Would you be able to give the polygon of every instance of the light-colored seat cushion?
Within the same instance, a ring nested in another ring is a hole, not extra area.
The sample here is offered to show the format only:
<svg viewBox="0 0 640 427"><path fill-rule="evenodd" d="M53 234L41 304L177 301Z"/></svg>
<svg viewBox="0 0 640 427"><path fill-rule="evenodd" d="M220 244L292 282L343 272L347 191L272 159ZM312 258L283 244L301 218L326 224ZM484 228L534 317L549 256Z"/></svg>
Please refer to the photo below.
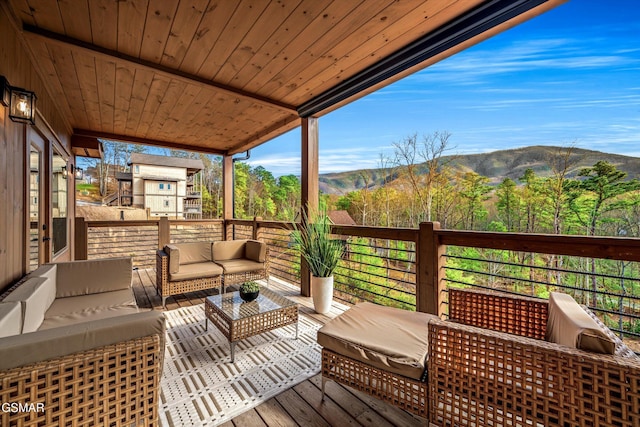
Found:
<svg viewBox="0 0 640 427"><path fill-rule="evenodd" d="M214 262L229 260L234 259L241 259L245 258L245 248L247 240L231 240L227 241L217 241L213 243L212 250L212 256Z"/></svg>
<svg viewBox="0 0 640 427"><path fill-rule="evenodd" d="M23 318L22 317L22 303L19 301L15 301L11 302L0 302L0 338L13 335L17 335L22 333Z"/></svg>
<svg viewBox="0 0 640 427"><path fill-rule="evenodd" d="M195 264L181 265L178 272L169 274L169 281L176 281L196 279L206 277L214 277L219 276L223 273L223 269L218 265L212 262L203 262Z"/></svg>
<svg viewBox="0 0 640 427"><path fill-rule="evenodd" d="M78 323L105 318L112 317L119 313L124 314L138 311L134 295L131 289L114 291L102 293L63 298L57 298L46 312L40 330L48 329L59 326Z"/></svg>
<svg viewBox="0 0 640 427"><path fill-rule="evenodd" d="M265 267L264 263L257 262L245 259L233 259L229 260L217 261L217 262L224 270L224 274L229 274L254 271L263 270Z"/></svg>
<svg viewBox="0 0 640 427"><path fill-rule="evenodd" d="M132 261L131 257L119 257L106 259L84 260L57 263L57 289L56 298L60 298L106 292L127 289L131 287L132 277Z"/></svg>
<svg viewBox="0 0 640 427"><path fill-rule="evenodd" d="M425 371L428 348L428 322L432 319L437 319L437 316L419 312L415 312L364 302L352 307L320 328L317 340L320 345L332 351L384 370L415 379L420 379Z"/></svg>
<svg viewBox="0 0 640 427"><path fill-rule="evenodd" d="M179 258L180 266L197 263L200 263L208 261L212 261L211 242L191 242L189 243L185 243L173 244L172 246L178 249L180 253Z"/></svg>
<svg viewBox="0 0 640 427"><path fill-rule="evenodd" d="M546 334L547 341L592 352L610 354L615 354L615 342L610 339L594 320L582 308L570 295L562 293L552 292L549 298L549 309Z"/></svg>
<svg viewBox="0 0 640 427"><path fill-rule="evenodd" d="M266 260L266 255L267 247L266 243L255 240L247 240L245 248L245 257L250 260L257 262L264 263Z"/></svg>
<svg viewBox="0 0 640 427"><path fill-rule="evenodd" d="M25 333L36 331L43 322L45 313L53 303L56 296L56 286L54 281L46 277L31 277L19 286L6 297L3 301L10 302L20 301L22 305L22 315L23 321L22 332Z"/></svg>
<svg viewBox="0 0 640 427"><path fill-rule="evenodd" d="M168 263L169 273L176 273L179 271L180 261L180 249L175 245L171 244L164 247L164 251L168 256Z"/></svg>

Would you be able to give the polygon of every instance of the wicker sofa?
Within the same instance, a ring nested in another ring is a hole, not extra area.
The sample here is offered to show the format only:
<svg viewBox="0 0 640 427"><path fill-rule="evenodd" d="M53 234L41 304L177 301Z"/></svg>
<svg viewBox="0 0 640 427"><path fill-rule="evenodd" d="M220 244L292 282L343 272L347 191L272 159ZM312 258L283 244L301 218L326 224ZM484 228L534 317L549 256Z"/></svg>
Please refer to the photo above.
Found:
<svg viewBox="0 0 640 427"><path fill-rule="evenodd" d="M254 240L231 240L229 241L180 243L166 245L163 250L158 250L156 256L156 285L157 291L162 298L163 307L165 307L167 297L179 294L220 287L223 293L226 286L241 283L252 280L269 279L269 264L268 247L265 243Z"/></svg>
<svg viewBox="0 0 640 427"><path fill-rule="evenodd" d="M0 297L0 402L7 403L10 410L0 412L0 425L38 426L43 425L157 425L160 381L164 351L165 329L164 315L157 311L143 311L137 307L131 286L132 264L130 257L104 260L77 261L44 265L26 277Z"/></svg>
<svg viewBox="0 0 640 427"><path fill-rule="evenodd" d="M483 292L450 289L449 295L450 322L422 313L413 313L417 320L403 313L398 317L391 314L388 333L378 330L356 336L357 328L342 328L353 321L343 318L351 309L328 323L319 331L318 341L322 346L322 367L323 393L327 380L334 380L363 391L426 418L432 425L441 426L527 425L542 426L640 426L640 359L587 310L588 315L598 323L598 327L615 345L615 354L599 354L546 341L549 312L549 301ZM365 310L358 309L359 328L383 324L386 314L376 307L371 312L365 305ZM407 356L423 362L412 371L405 366L396 366ZM400 345L389 340L403 340L402 334L421 342L416 347ZM377 320L366 320L373 313ZM351 354L343 349L351 345ZM354 346L350 334L358 344Z"/></svg>

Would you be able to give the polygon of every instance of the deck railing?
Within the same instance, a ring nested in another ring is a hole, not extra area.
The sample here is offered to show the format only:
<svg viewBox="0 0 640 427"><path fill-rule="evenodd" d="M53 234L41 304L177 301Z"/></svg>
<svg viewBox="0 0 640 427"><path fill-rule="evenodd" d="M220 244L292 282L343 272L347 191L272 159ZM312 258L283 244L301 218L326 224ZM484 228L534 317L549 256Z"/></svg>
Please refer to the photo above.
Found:
<svg viewBox="0 0 640 427"><path fill-rule="evenodd" d="M640 338L640 239L440 230L437 223L422 223L419 229L351 226L334 226L332 232L345 243L346 253L335 275L335 298L350 303L364 300L389 305L447 315L447 287L452 286L476 287L544 297L554 290L567 292L600 314L611 328L629 337ZM169 242L253 238L266 241L271 249L271 275L295 284L299 284L299 259L292 246L290 235L293 225L285 222L255 220L198 220L102 221L87 222L78 217L76 224L76 259L126 255L134 256L134 265L141 268L153 268L156 249Z"/></svg>

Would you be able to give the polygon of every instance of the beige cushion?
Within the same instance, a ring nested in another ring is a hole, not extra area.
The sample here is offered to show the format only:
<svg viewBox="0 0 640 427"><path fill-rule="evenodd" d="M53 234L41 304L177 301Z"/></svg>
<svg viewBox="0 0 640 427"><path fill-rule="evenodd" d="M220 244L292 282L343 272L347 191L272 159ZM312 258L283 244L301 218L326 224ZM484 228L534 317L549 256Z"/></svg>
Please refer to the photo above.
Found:
<svg viewBox="0 0 640 427"><path fill-rule="evenodd" d="M262 263L266 262L266 255L267 247L266 243L260 242L256 240L247 240L245 248L245 257L250 260Z"/></svg>
<svg viewBox="0 0 640 427"><path fill-rule="evenodd" d="M571 347L593 352L611 354L615 354L615 344L605 333L594 320L582 308L570 295L562 293L552 292L549 299L549 309L546 336L547 341Z"/></svg>
<svg viewBox="0 0 640 427"><path fill-rule="evenodd" d="M231 259L233 260L219 261L216 262L224 269L224 274L229 274L262 270L265 268L265 264L245 259Z"/></svg>
<svg viewBox="0 0 640 427"><path fill-rule="evenodd" d="M132 276L132 260L129 256L128 257L116 258L76 261L57 263L57 298L83 295L127 289L131 288Z"/></svg>
<svg viewBox="0 0 640 427"><path fill-rule="evenodd" d="M364 302L356 305L324 325L318 332L317 340L320 345L340 354L397 374L416 379L420 379L424 372L428 353L428 322L438 317L433 315L382 306Z"/></svg>
<svg viewBox="0 0 640 427"><path fill-rule="evenodd" d="M217 241L213 243L212 255L215 262L233 259L241 259L245 257L245 247L247 240L232 240L228 241Z"/></svg>
<svg viewBox="0 0 640 427"><path fill-rule="evenodd" d="M6 297L4 301L8 302L17 301L21 302L23 323L22 333L32 332L38 329L42 323L44 318L44 314L52 304L56 295L56 289L55 284L52 280L45 277L31 277L23 283Z"/></svg>
<svg viewBox="0 0 640 427"><path fill-rule="evenodd" d="M22 303L19 301L15 301L11 302L0 302L0 338L13 335L17 335L22 333L23 318L22 317Z"/></svg>
<svg viewBox="0 0 640 427"><path fill-rule="evenodd" d="M29 277L45 277L51 279L55 284L57 280L57 264L53 263L54 264L44 264L39 267L35 270L29 274Z"/></svg>
<svg viewBox="0 0 640 427"><path fill-rule="evenodd" d="M57 298L46 312L40 330L48 329L54 327L109 317L122 313L137 312L138 310L133 292L129 287L129 289L63 298Z"/></svg>
<svg viewBox="0 0 640 427"><path fill-rule="evenodd" d="M212 262L202 262L202 263L183 265L182 264L178 272L169 274L169 281L175 281L188 280L206 277L211 277L220 276L223 272L223 268Z"/></svg>
<svg viewBox="0 0 640 427"><path fill-rule="evenodd" d="M168 256L169 263L168 267L169 269L169 273L175 273L179 271L180 259L180 252L177 246L173 245L165 245L164 251Z"/></svg>
<svg viewBox="0 0 640 427"><path fill-rule="evenodd" d="M160 335L162 348L164 348L165 322L163 312L151 310L144 312L94 321L85 322L65 327L55 328L3 338L0 348L0 371L83 351L133 339L153 335Z"/></svg>
<svg viewBox="0 0 640 427"><path fill-rule="evenodd" d="M192 242L190 243L186 243L174 244L174 246L179 249L180 253L179 261L181 266L195 263L199 263L212 260L211 249L211 242Z"/></svg>

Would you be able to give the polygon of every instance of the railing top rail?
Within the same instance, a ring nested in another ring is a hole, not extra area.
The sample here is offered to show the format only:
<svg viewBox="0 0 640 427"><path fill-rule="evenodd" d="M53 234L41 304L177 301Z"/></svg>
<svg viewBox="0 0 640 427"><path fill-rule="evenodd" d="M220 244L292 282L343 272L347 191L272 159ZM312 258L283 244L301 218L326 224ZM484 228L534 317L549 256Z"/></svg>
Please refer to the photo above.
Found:
<svg viewBox="0 0 640 427"><path fill-rule="evenodd" d="M419 230L411 228L396 228L380 227L364 226L342 225L334 225L332 228L332 233L362 237L396 240L409 241L415 242L418 240Z"/></svg>
<svg viewBox="0 0 640 427"><path fill-rule="evenodd" d="M436 230L435 234L439 244L489 249L508 250L549 254L630 261L640 261L640 238L634 238L560 235L519 233L503 233L476 231Z"/></svg>
<svg viewBox="0 0 640 427"><path fill-rule="evenodd" d="M97 228L119 227L142 226L156 226L161 222L158 220L120 220L104 221L106 220L97 221L85 221L88 227Z"/></svg>
<svg viewBox="0 0 640 427"><path fill-rule="evenodd" d="M225 220L221 219L179 219L175 220L169 220L170 225L177 224L193 223L196 224L205 224L210 223L223 224Z"/></svg>

